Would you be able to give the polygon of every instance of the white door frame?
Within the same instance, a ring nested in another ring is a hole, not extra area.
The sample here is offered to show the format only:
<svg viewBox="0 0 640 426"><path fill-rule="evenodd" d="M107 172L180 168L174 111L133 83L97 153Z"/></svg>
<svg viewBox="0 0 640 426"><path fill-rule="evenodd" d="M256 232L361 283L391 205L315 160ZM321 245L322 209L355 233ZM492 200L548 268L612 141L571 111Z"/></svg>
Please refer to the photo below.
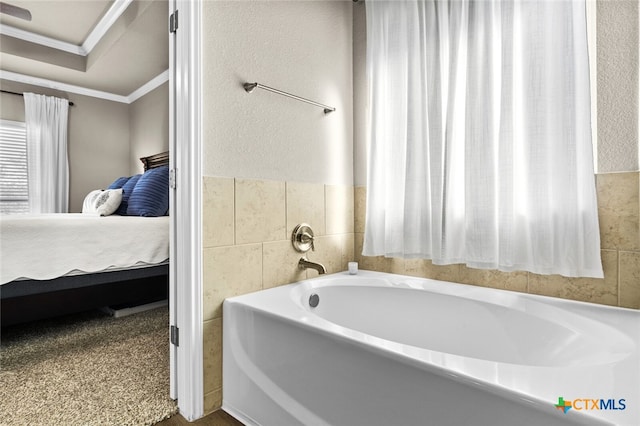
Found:
<svg viewBox="0 0 640 426"><path fill-rule="evenodd" d="M202 0L169 0L169 14L177 13L177 31L170 36L170 167L175 175L175 191L171 191L173 199L172 206L170 297L171 324L179 329L178 347L171 345L171 397L178 400L178 405L181 415L190 421L202 417L204 412L202 292L202 252L201 153L202 149L201 132L201 94L200 39L202 7Z"/></svg>

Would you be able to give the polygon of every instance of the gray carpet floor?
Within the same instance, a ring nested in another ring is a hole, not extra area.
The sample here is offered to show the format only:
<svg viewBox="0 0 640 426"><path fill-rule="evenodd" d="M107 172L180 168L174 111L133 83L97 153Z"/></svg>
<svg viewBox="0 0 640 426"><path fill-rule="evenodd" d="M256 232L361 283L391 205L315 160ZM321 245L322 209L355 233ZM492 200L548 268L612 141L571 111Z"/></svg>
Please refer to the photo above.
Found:
<svg viewBox="0 0 640 426"><path fill-rule="evenodd" d="M113 318L99 312L88 313L4 328L0 337L0 425L151 425L176 413L176 403L169 398L169 368L168 309L161 308L121 318Z"/></svg>

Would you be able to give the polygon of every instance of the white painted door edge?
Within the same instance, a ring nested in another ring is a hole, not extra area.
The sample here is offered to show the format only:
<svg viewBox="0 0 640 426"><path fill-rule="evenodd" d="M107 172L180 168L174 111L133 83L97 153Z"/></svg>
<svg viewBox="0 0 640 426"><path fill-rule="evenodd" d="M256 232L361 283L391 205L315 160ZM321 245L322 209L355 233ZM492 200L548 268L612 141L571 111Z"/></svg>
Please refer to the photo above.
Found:
<svg viewBox="0 0 640 426"><path fill-rule="evenodd" d="M202 285L202 259L201 184L202 180L201 153L202 149L201 130L201 30L202 0L170 0L170 11L178 11L178 26L173 38L173 56L172 88L174 99L170 104L175 118L175 130L169 133L174 135L172 159L175 170L176 188L174 196L175 246L173 264L175 268L175 319L180 332L174 367L177 371L172 376L176 381L174 391L178 398L178 405L181 415L190 421L200 418L204 412L203 360Z"/></svg>

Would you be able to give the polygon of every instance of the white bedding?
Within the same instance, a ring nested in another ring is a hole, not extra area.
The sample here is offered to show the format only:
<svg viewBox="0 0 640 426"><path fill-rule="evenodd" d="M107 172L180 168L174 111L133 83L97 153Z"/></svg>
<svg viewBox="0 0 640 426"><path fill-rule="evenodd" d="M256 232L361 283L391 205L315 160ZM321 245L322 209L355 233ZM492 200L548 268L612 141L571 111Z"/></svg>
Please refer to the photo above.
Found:
<svg viewBox="0 0 640 426"><path fill-rule="evenodd" d="M169 257L169 217L100 216L84 214L66 213L68 214L12 215L0 216L0 285L19 279L32 279L45 280L76 272L89 273L97 272L112 268L125 268L147 264L159 264L167 261Z"/></svg>

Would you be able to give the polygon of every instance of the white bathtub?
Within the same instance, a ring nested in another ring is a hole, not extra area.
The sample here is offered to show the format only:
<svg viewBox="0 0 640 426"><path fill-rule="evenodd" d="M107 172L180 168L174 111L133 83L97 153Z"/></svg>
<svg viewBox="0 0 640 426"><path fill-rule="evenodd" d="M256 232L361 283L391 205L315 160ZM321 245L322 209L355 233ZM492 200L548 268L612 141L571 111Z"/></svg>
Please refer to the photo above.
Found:
<svg viewBox="0 0 640 426"><path fill-rule="evenodd" d="M305 425L399 425L475 425L640 425L640 311L616 308L397 275L361 271L356 277L341 273L228 299L224 303L223 334L223 408L245 424L270 426ZM560 397L574 404L566 413L556 407ZM308 306L311 294L319 295L318 307Z"/></svg>

